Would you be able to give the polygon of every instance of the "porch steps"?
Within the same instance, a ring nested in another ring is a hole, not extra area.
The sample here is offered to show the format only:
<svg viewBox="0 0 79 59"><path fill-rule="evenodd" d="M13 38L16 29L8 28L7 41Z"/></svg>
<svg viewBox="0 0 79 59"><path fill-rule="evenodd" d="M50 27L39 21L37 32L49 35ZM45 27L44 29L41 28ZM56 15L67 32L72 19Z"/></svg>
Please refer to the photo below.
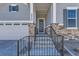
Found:
<svg viewBox="0 0 79 59"><path fill-rule="evenodd" d="M54 45L52 41L51 38L47 37L36 37L36 41L34 43L34 48L49 48L47 47L52 48L54 47Z"/></svg>
<svg viewBox="0 0 79 59"><path fill-rule="evenodd" d="M46 55L47 56L53 56L60 55L58 51L56 49L53 43L53 42L50 37L49 37L45 34L39 34L35 36L37 37L36 38L35 42L33 42L31 51L30 52L31 55L41 56L45 55L44 56Z"/></svg>

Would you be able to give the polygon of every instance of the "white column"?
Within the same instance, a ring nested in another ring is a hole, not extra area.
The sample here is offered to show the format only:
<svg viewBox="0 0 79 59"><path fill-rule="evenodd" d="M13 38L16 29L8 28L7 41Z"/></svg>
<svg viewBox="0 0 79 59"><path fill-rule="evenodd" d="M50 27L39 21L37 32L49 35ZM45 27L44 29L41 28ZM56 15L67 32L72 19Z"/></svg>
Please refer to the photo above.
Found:
<svg viewBox="0 0 79 59"><path fill-rule="evenodd" d="M33 20L33 3L30 3L30 20Z"/></svg>
<svg viewBox="0 0 79 59"><path fill-rule="evenodd" d="M53 23L56 23L56 3L53 3Z"/></svg>
<svg viewBox="0 0 79 59"><path fill-rule="evenodd" d="M51 12L50 10L51 14L51 22L49 23L53 23L53 3L51 3Z"/></svg>

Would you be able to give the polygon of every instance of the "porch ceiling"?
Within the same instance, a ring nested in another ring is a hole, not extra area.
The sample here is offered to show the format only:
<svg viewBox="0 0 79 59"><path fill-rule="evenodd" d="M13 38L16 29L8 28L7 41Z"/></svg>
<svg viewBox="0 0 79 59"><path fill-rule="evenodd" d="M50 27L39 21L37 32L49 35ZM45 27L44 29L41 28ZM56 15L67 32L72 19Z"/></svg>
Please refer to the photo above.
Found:
<svg viewBox="0 0 79 59"><path fill-rule="evenodd" d="M48 8L49 10L50 3L37 3L35 4L36 8L37 15L46 15L48 12Z"/></svg>

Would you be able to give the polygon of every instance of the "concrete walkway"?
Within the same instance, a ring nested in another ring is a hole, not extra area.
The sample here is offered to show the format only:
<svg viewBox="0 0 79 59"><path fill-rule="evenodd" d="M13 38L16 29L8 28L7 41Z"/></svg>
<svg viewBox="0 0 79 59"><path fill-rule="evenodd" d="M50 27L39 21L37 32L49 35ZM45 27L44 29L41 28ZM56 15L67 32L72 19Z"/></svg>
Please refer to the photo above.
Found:
<svg viewBox="0 0 79 59"><path fill-rule="evenodd" d="M16 56L17 54L17 49L16 51L17 48L17 44L16 46L17 42L16 40L0 40L0 56Z"/></svg>

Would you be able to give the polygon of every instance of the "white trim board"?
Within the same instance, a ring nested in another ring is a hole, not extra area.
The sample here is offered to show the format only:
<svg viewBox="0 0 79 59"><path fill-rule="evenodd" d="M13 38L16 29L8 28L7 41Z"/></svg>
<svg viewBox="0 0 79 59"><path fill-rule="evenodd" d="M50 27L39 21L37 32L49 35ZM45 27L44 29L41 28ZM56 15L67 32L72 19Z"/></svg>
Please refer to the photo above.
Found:
<svg viewBox="0 0 79 59"><path fill-rule="evenodd" d="M67 7L67 9L78 9L78 7Z"/></svg>
<svg viewBox="0 0 79 59"><path fill-rule="evenodd" d="M17 6L17 4L9 4L12 6Z"/></svg>
<svg viewBox="0 0 79 59"><path fill-rule="evenodd" d="M29 21L0 21L0 23L10 23L8 22L13 23L19 22L20 23L24 22L29 23L33 23L33 21L31 20Z"/></svg>
<svg viewBox="0 0 79 59"><path fill-rule="evenodd" d="M53 3L53 23L56 23L56 3Z"/></svg>
<svg viewBox="0 0 79 59"><path fill-rule="evenodd" d="M67 29L79 29L76 27L67 27Z"/></svg>

